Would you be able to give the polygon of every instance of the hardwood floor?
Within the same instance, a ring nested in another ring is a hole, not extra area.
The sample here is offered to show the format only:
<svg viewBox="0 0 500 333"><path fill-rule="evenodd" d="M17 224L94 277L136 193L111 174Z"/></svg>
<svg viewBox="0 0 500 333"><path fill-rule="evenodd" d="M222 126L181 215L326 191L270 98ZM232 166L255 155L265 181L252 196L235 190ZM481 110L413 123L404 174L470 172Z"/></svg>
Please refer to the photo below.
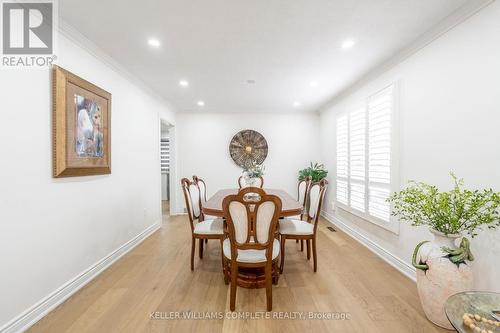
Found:
<svg viewBox="0 0 500 333"><path fill-rule="evenodd" d="M273 311L270 319L205 319L201 320L169 319L175 311L190 311L198 316L204 315L225 316L229 311L229 287L224 284L221 270L220 245L219 241L209 241L203 261L196 258L194 272L190 271L189 259L190 247L190 237L187 216L166 217L162 228L31 328L30 332L283 332L296 332L446 332L426 320L420 305L415 284L361 245L342 232L331 232L325 228L331 224L321 220L318 236L318 273L312 272L312 260L308 261L295 242L287 241L285 270L277 286L273 286ZM266 304L265 289L253 290L238 288L236 300L236 315L265 315ZM320 314L345 312L349 315L349 320L315 319L296 319L284 318L290 312L297 312L308 317L310 312ZM155 311L157 319L150 318Z"/></svg>
<svg viewBox="0 0 500 333"><path fill-rule="evenodd" d="M169 218L170 216L170 201L166 200L162 200L162 210L163 218Z"/></svg>

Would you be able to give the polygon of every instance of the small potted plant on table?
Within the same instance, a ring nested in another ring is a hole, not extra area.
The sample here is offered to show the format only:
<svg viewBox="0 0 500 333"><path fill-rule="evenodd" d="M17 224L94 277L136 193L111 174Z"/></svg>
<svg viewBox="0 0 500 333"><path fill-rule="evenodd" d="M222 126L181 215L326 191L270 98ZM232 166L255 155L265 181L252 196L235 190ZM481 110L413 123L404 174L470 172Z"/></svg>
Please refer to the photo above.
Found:
<svg viewBox="0 0 500 333"><path fill-rule="evenodd" d="M252 160L245 166L242 175L246 184L249 186L255 186L257 182L257 179L263 176L265 168L263 164L258 164L256 161Z"/></svg>

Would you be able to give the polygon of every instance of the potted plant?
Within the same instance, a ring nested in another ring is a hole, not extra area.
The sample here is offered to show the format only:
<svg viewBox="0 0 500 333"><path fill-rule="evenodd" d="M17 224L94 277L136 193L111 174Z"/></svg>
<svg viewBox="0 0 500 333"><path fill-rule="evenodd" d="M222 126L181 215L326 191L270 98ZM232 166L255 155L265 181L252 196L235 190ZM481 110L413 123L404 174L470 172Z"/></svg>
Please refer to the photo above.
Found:
<svg viewBox="0 0 500 333"><path fill-rule="evenodd" d="M307 176L311 177L313 182L318 182L327 177L328 171L326 170L325 169L323 164L315 163L314 164L311 162L309 167L306 168L299 171L299 175L298 180L300 181L304 180Z"/></svg>
<svg viewBox="0 0 500 333"><path fill-rule="evenodd" d="M255 185L257 178L262 177L264 174L265 167L261 164L259 164L255 161L250 161L244 168L243 173L242 175L244 179L246 184L250 186L255 186Z"/></svg>
<svg viewBox="0 0 500 333"><path fill-rule="evenodd" d="M417 269L417 287L423 309L429 320L441 327L452 329L444 311L444 304L450 295L472 289L472 275L470 263L474 258L469 247L469 241L464 235L475 237L478 231L485 227L492 229L500 226L500 192L495 192L491 189L475 190L465 189L463 179L459 179L451 172L454 183L453 189L446 192L439 191L438 187L420 182L411 181L407 187L401 191L392 194L388 200L393 204L392 215L397 216L403 221L410 222L412 226L428 226L434 238L431 242L425 241L418 244L413 254L412 263ZM462 237L459 248L455 244L455 240Z"/></svg>

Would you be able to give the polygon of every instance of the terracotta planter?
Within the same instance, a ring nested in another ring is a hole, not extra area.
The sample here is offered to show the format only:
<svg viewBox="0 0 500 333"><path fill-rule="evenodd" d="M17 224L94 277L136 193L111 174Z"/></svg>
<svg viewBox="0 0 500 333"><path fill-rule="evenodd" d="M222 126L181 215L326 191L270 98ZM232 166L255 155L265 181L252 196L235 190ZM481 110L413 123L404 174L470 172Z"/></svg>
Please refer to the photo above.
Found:
<svg viewBox="0 0 500 333"><path fill-rule="evenodd" d="M444 309L444 305L448 297L459 292L468 291L472 289L473 276L469 263L464 263L457 265L451 262L446 256L447 254L440 249L444 246L451 248L456 248L454 243L455 239L460 238L460 234L451 235L447 235L431 229L434 237L433 241L426 243L421 246L417 255L417 262L421 262L427 264L429 268L428 270L417 269L417 287L423 309L428 319L435 324L441 327L452 330L453 328L446 317Z"/></svg>

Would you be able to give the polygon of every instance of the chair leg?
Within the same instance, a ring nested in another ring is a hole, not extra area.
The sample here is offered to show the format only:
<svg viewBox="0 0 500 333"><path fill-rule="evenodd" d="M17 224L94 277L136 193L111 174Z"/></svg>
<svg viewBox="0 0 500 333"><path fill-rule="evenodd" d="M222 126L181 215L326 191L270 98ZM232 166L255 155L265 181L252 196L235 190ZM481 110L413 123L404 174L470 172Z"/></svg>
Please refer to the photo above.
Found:
<svg viewBox="0 0 500 333"><path fill-rule="evenodd" d="M231 311L235 311L235 304L237 285L237 280L238 268L236 263L235 262L231 262L231 277L230 296L230 309Z"/></svg>
<svg viewBox="0 0 500 333"><path fill-rule="evenodd" d="M300 243L301 247L300 251L303 252L304 248L304 245L303 240L300 240Z"/></svg>
<svg viewBox="0 0 500 333"><path fill-rule="evenodd" d="M195 244L196 240L193 236L192 238L192 242L191 253L191 269L193 272L194 268L194 260Z"/></svg>
<svg viewBox="0 0 500 333"><path fill-rule="evenodd" d="M280 272L280 271L279 267L277 263L273 263L272 268L272 283L275 285L279 284L278 283Z"/></svg>
<svg viewBox="0 0 500 333"><path fill-rule="evenodd" d="M307 254L307 260L310 260L311 253L310 240L306 240Z"/></svg>
<svg viewBox="0 0 500 333"><path fill-rule="evenodd" d="M280 252L281 261L279 269L280 274L284 273L283 272L285 256L285 246L286 236L282 235L281 238L281 243L280 241L281 248Z"/></svg>
<svg viewBox="0 0 500 333"><path fill-rule="evenodd" d="M228 284L228 280L226 276L225 268L225 264L223 248L223 238L220 239L221 249L221 254L222 270L224 277L224 281L226 285Z"/></svg>
<svg viewBox="0 0 500 333"><path fill-rule="evenodd" d="M200 239L199 242L199 258L202 259L203 259L203 253L204 243L204 239Z"/></svg>
<svg viewBox="0 0 500 333"><path fill-rule="evenodd" d="M312 240L313 258L313 262L314 272L318 271L317 270L317 255L316 242L316 238L315 236Z"/></svg>
<svg viewBox="0 0 500 333"><path fill-rule="evenodd" d="M208 239L205 239L205 244L208 244Z"/></svg>
<svg viewBox="0 0 500 333"><path fill-rule="evenodd" d="M296 239L296 243L298 244L299 243L299 239Z"/></svg>
<svg viewBox="0 0 500 333"><path fill-rule="evenodd" d="M229 276L229 272L226 270L229 268L225 267L223 271L224 275L224 281L225 285L229 285L230 281ZM227 265L226 261L225 263L224 261L224 265Z"/></svg>
<svg viewBox="0 0 500 333"><path fill-rule="evenodd" d="M267 311L271 311L272 309L272 265L268 264L265 269L265 275L266 293Z"/></svg>

